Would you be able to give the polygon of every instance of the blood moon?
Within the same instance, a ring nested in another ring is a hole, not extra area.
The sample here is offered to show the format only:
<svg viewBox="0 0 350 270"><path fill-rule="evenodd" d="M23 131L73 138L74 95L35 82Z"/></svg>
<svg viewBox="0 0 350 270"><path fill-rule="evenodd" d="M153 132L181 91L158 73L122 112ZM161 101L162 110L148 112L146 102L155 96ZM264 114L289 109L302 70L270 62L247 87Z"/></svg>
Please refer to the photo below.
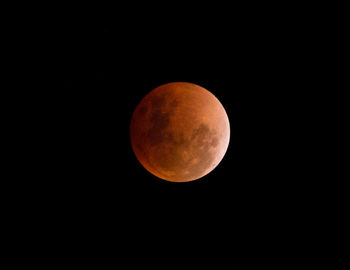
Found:
<svg viewBox="0 0 350 270"><path fill-rule="evenodd" d="M202 87L195 84L184 82L174 82L162 85L149 92L140 102L133 113L130 126L130 136L132 148L137 158L144 168L157 177L173 182L186 182L201 178L210 172L220 163L226 152L230 137L230 129L229 120L225 110L219 100L211 93Z"/></svg>

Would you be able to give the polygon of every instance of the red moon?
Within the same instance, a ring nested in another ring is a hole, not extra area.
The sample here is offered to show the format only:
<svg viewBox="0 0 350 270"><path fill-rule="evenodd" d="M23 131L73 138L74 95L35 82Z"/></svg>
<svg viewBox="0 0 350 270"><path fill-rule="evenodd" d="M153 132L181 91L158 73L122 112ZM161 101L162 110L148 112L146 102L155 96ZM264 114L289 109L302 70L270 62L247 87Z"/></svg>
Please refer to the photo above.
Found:
<svg viewBox="0 0 350 270"><path fill-rule="evenodd" d="M230 136L230 127L228 117L224 108L218 99L211 93L202 87L195 84L184 82L174 82L159 86L146 95L137 106L132 116L130 127L131 146L137 158L144 168L154 175L162 179L173 182L185 182L198 179L208 174L220 163L225 154L228 147Z"/></svg>

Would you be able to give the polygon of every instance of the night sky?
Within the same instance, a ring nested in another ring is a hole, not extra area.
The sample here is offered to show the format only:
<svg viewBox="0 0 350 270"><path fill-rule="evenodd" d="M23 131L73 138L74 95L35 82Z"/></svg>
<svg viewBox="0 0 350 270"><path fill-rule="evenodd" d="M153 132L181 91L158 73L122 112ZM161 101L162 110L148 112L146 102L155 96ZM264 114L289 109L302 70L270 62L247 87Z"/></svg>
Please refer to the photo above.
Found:
<svg viewBox="0 0 350 270"><path fill-rule="evenodd" d="M199 267L209 265L209 269L251 269L252 265L267 266L277 262L288 253L279 248L296 236L295 230L291 230L290 214L298 203L293 196L303 186L291 169L297 162L287 154L293 147L293 132L284 124L290 121L292 112L287 110L296 94L294 76L298 54L290 37L290 24L282 22L283 13L272 16L262 13L259 7L234 7L202 11L193 7L180 13L174 10L146 12L143 8L115 11L107 8L86 14L74 24L63 26L57 52L60 65L57 98L61 103L58 116L65 128L57 132L61 160L58 179L52 187L52 195L63 199L54 206L76 228L68 234L67 245L77 245L77 256L88 257L92 264L158 266ZM163 83L184 81L197 84L211 91L222 103L229 117L231 128L231 139L226 155L216 169L199 180L187 183L172 183L158 179L143 168L134 155L129 142L129 126L132 113L138 103L150 91Z"/></svg>

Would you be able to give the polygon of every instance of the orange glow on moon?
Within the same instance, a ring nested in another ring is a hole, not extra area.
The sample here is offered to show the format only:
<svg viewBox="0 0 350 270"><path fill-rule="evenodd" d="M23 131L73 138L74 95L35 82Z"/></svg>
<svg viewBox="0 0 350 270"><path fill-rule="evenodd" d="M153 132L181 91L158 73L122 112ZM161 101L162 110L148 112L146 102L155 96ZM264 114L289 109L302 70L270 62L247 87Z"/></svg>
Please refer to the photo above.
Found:
<svg viewBox="0 0 350 270"><path fill-rule="evenodd" d="M162 85L154 89L143 98L136 108L131 119L130 132L131 146L137 158L144 168L154 175L162 179L174 182L186 182L201 178L213 170L221 161L225 154L228 147L230 136L230 129L229 120L225 110L217 98L207 90L195 84L183 82L175 82Z"/></svg>

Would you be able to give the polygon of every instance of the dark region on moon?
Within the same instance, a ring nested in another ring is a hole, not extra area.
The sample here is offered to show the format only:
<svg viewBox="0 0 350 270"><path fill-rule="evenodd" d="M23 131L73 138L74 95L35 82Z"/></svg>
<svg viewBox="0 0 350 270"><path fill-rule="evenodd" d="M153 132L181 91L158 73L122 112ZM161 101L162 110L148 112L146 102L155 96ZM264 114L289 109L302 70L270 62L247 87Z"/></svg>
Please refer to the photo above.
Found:
<svg viewBox="0 0 350 270"><path fill-rule="evenodd" d="M157 144L163 143L166 138L165 134L164 134L166 130L170 123L170 118L174 109L174 107L168 107L167 110L164 110L165 104L166 99L162 96L158 96L153 99L151 103L152 105L152 111L150 119L151 126L149 130L147 138L148 138L151 145L152 146L159 145Z"/></svg>
<svg viewBox="0 0 350 270"><path fill-rule="evenodd" d="M175 136L168 128L170 125L171 118L178 103L177 101L171 98L162 96L156 96L150 103L150 108L144 107L146 106L141 107L139 113L145 114L146 112L150 112L149 117L149 121L151 125L147 132L146 138L151 147L160 147L159 150L155 150L155 154L152 159L157 161L156 166L152 166L152 161L148 160L150 164L156 171L155 167L159 167L167 171L183 171L184 176L195 176L199 175L203 172L203 168L209 168L215 157L210 153L209 148L217 146L219 141L217 137L215 137L215 131L210 130L208 126L204 124L200 124L197 128L195 128L191 135L186 137L184 133ZM185 158L184 152L190 153L190 157ZM168 147L167 151L164 151L163 147ZM173 101L167 103L169 99Z"/></svg>

